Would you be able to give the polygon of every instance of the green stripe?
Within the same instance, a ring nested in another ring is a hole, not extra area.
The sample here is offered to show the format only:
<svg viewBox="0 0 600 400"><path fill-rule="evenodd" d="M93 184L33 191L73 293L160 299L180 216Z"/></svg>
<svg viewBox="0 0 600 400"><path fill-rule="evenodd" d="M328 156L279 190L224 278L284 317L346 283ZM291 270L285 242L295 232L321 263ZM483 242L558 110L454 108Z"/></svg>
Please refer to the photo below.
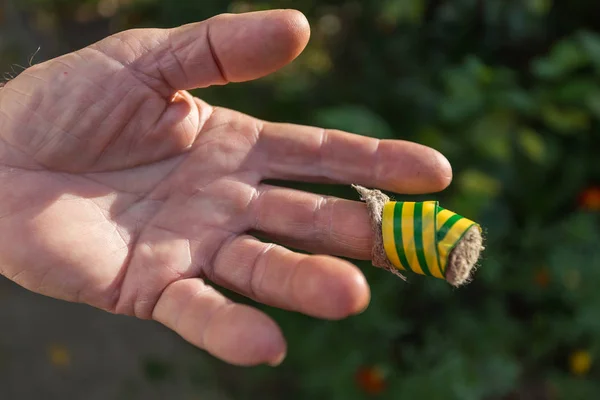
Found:
<svg viewBox="0 0 600 400"><path fill-rule="evenodd" d="M439 252L439 248L438 244L439 244L437 233L438 233L437 224L437 217L438 213L443 209L439 206L439 204L436 200L435 211L433 218L434 228L434 233L436 241L435 245L437 262L443 276L445 277L445 266L442 270L442 265Z"/></svg>
<svg viewBox="0 0 600 400"><path fill-rule="evenodd" d="M423 222L422 215L423 203L417 201L414 208L414 239L417 258L419 262L420 266L426 276L427 275L432 276L431 272L427 263L424 251L423 244Z"/></svg>
<svg viewBox="0 0 600 400"><path fill-rule="evenodd" d="M448 252L448 254L455 248L458 243L462 240L465 235L472 227L477 225L476 223L472 223L461 235L457 241L451 246Z"/></svg>
<svg viewBox="0 0 600 400"><path fill-rule="evenodd" d="M437 238L438 242L441 242L445 238L447 234L454 224L463 218L463 217L457 214L455 215L454 215L446 221L442 227L438 230L437 234Z"/></svg>
<svg viewBox="0 0 600 400"><path fill-rule="evenodd" d="M410 267L404 251L402 233L402 214L403 202L397 202L394 207L393 224L394 238L396 246L397 253L400 261L405 270L410 271L411 269Z"/></svg>

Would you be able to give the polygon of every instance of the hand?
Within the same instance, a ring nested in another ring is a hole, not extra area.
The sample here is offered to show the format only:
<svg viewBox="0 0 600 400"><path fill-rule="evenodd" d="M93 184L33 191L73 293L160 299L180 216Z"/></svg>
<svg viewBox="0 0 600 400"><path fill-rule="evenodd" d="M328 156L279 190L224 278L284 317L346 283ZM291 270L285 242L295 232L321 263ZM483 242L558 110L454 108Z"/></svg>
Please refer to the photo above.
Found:
<svg viewBox="0 0 600 400"><path fill-rule="evenodd" d="M230 110L214 107L190 95L186 90L255 79L273 72L292 61L303 50L309 38L309 24L300 12L282 10L238 15L222 15L203 22L168 30L147 29L122 32L81 50L30 68L0 90L0 272L25 288L55 298L85 303L111 312L159 321L193 344L226 361L237 365L278 364L286 354L286 343L276 323L257 309L233 303L205 282L230 288L259 302L325 319L340 319L362 311L369 303L370 291L361 270L335 256L369 260L372 240L367 211L363 203L270 186L261 182L268 178L349 184L354 183L404 193L423 193L444 189L451 181L451 168L444 157L432 149L404 141L381 141L338 131L262 121ZM253 238L254 231L291 248L332 255L305 255Z"/></svg>

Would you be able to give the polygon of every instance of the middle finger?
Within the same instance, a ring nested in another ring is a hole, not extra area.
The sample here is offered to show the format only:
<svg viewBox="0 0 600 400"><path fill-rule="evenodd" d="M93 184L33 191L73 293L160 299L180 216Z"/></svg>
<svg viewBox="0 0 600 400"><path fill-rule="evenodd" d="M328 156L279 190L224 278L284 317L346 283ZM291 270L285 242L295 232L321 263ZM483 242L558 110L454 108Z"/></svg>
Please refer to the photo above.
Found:
<svg viewBox="0 0 600 400"><path fill-rule="evenodd" d="M448 160L436 150L416 143L399 140L382 140L341 131L289 124L264 122L257 143L259 153L263 159L264 177L268 179L283 179L346 184L352 183L407 194L419 194L441 191L448 186L452 178L452 171Z"/></svg>

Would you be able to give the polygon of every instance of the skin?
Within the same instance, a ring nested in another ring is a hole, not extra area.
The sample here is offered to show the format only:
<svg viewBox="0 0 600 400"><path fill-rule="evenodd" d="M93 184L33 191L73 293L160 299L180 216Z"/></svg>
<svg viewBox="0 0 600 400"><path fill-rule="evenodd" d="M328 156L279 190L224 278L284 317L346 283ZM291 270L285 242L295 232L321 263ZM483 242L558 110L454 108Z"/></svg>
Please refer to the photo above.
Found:
<svg viewBox="0 0 600 400"><path fill-rule="evenodd" d="M277 10L265 12L221 16L169 30L146 29L121 32L89 47L29 68L0 90L0 230L0 273L28 290L67 301L84 303L110 312L157 320L215 357L236 365L280 364L286 353L286 343L278 324L257 309L230 301L207 282L230 289L262 303L324 319L336 320L362 312L369 304L370 290L359 268L337 257L369 260L372 240L367 211L363 203L265 185L264 179L357 184L408 194L441 191L452 181L449 162L433 149L405 141L382 141L339 131L263 121L225 108L214 107L190 95L187 90L260 78L288 64L299 55L309 41L310 31L306 17L294 10ZM256 231L287 247L259 241L250 235ZM311 252L301 255L287 248Z"/></svg>

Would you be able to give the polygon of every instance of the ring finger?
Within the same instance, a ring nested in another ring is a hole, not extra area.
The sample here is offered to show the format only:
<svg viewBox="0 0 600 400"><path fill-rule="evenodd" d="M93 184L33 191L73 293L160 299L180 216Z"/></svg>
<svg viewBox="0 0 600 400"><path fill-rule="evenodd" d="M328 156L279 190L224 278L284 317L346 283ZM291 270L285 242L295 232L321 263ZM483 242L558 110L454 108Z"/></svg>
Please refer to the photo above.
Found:
<svg viewBox="0 0 600 400"><path fill-rule="evenodd" d="M259 188L259 194L255 203L253 211L255 218L254 230L279 243L313 253L327 254L361 260L370 260L373 238L367 207L364 203L328 196L321 195L263 184Z"/></svg>

